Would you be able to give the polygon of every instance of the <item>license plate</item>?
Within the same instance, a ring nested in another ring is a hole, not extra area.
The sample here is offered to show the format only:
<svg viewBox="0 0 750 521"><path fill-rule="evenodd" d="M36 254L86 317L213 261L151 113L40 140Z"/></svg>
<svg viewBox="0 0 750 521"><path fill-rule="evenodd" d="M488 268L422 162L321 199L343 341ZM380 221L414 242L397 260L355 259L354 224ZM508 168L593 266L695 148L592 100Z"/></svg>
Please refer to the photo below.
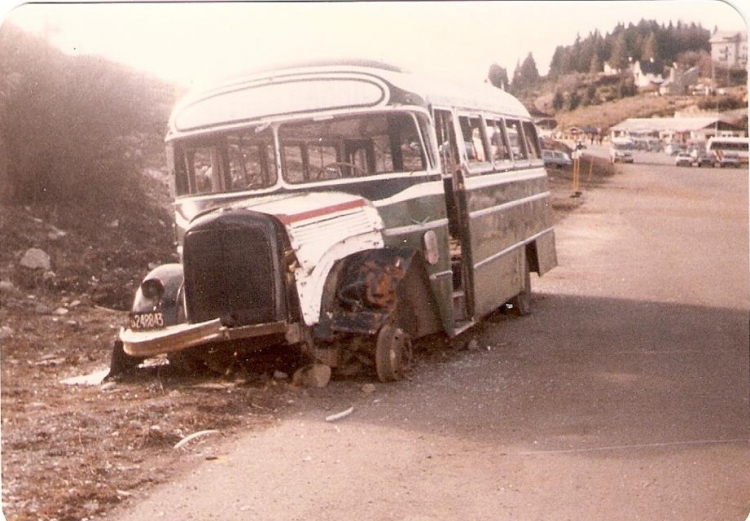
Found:
<svg viewBox="0 0 750 521"><path fill-rule="evenodd" d="M139 312L139 313L130 313L130 330L146 330L157 329L165 327L165 323L163 315L161 312Z"/></svg>

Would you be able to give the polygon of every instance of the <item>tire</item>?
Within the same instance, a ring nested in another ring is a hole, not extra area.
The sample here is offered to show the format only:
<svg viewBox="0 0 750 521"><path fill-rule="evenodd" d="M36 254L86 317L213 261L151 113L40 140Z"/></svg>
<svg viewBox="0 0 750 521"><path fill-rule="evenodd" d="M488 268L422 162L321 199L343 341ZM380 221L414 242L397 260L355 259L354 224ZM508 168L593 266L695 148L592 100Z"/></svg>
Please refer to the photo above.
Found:
<svg viewBox="0 0 750 521"><path fill-rule="evenodd" d="M375 354L375 362L378 379L382 382L393 382L403 379L410 366L412 355L412 348L410 336L400 328L390 324L386 324L380 330L377 336Z"/></svg>

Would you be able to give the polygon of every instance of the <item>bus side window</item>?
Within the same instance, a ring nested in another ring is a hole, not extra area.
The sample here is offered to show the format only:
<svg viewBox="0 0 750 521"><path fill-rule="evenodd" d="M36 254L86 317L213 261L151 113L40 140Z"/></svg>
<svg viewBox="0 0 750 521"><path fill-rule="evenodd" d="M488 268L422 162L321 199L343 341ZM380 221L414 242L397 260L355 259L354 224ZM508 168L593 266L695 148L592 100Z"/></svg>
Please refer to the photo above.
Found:
<svg viewBox="0 0 750 521"><path fill-rule="evenodd" d="M449 111L441 110L435 110L435 130L438 143L438 148L444 174L448 174L453 173L460 163L456 138L453 123L452 115Z"/></svg>
<svg viewBox="0 0 750 521"><path fill-rule="evenodd" d="M501 119L486 121L491 148L492 157L495 162L505 162L510 161L511 158L506 135L505 128Z"/></svg>
<svg viewBox="0 0 750 521"><path fill-rule="evenodd" d="M481 118L477 117L460 116L459 120L461 128L463 140L469 164L483 163L488 161L488 153L485 141L484 141L481 123Z"/></svg>
<svg viewBox="0 0 750 521"><path fill-rule="evenodd" d="M528 159L528 155L523 139L523 134L520 121L512 119L506 119L506 126L514 162L515 161L524 159Z"/></svg>
<svg viewBox="0 0 750 521"><path fill-rule="evenodd" d="M530 121L523 121L523 127L526 143L526 147L531 158L535 159L539 159L541 156L538 137L535 125Z"/></svg>

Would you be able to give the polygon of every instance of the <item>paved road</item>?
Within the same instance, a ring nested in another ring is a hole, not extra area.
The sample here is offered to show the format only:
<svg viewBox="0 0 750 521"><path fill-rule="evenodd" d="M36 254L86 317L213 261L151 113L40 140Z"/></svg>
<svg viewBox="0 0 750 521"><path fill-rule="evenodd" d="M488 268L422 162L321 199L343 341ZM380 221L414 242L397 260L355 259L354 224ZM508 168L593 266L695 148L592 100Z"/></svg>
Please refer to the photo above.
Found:
<svg viewBox="0 0 750 521"><path fill-rule="evenodd" d="M628 165L605 187L584 194L585 204L556 227L560 266L543 278L535 280L534 315L520 319L497 317L472 333L480 348L444 362L421 363L411 381L379 386L371 396L360 391L360 382L336 382L299 400L279 425L218 446L207 441L185 456L194 460L179 480L156 491L116 519L328 520L615 520L744 521L750 511L750 394L748 332L748 171L676 168L641 164ZM325 423L325 415L354 405L355 413L337 423Z"/></svg>

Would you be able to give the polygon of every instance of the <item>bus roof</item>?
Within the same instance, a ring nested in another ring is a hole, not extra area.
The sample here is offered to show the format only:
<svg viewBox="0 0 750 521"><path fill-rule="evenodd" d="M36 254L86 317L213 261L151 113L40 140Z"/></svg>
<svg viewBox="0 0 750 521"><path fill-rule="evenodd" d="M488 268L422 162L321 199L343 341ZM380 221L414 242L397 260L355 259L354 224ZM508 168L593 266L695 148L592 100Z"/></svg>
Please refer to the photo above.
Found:
<svg viewBox="0 0 750 521"><path fill-rule="evenodd" d="M296 63L277 66L225 79L209 86L189 92L176 106L170 118L168 140L184 135L225 127L234 127L279 117L326 112L408 105L429 108L433 106L455 108L528 118L528 110L513 96L488 84L460 84L416 75L396 66L377 61L359 60L331 60Z"/></svg>

